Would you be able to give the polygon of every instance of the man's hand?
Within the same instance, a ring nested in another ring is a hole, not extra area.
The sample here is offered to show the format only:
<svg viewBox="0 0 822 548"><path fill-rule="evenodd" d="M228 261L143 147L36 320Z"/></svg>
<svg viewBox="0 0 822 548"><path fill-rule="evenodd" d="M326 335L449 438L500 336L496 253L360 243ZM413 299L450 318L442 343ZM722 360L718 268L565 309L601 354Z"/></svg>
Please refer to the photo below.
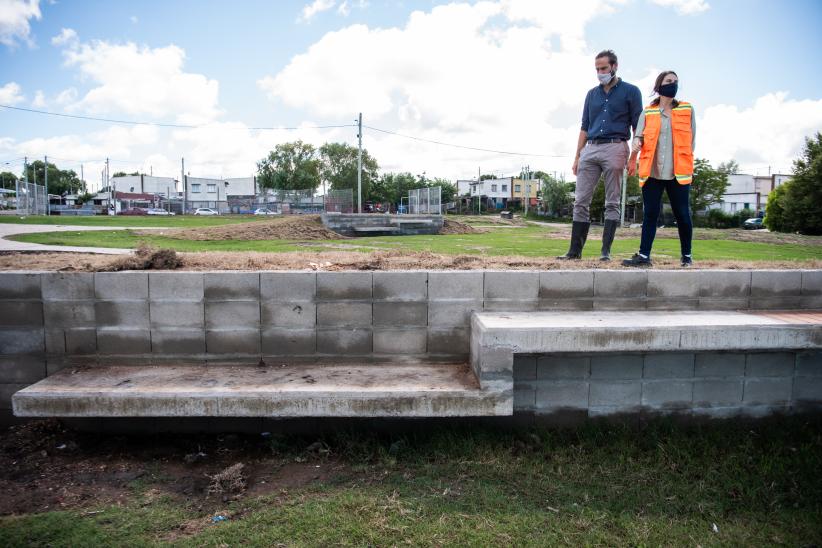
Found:
<svg viewBox="0 0 822 548"><path fill-rule="evenodd" d="M579 157L580 156L576 156L572 166L572 173L576 176L578 171Z"/></svg>

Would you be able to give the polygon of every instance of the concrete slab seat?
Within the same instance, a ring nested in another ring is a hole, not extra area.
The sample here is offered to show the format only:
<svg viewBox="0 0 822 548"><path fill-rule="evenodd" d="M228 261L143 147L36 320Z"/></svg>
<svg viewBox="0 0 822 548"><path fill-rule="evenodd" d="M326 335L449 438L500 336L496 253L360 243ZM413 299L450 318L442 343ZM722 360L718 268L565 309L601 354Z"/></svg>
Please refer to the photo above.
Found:
<svg viewBox="0 0 822 548"><path fill-rule="evenodd" d="M438 364L296 365L258 367L252 366L105 366L63 370L14 394L12 401L15 415L22 417L438 417L512 415L513 393L490 383L483 390L467 364L439 363Z"/></svg>
<svg viewBox="0 0 822 548"><path fill-rule="evenodd" d="M772 351L822 348L822 311L748 311L744 312L708 311L594 311L590 312L473 312L471 323L471 364L482 386L487 382L504 382L507 387L513 388L513 354L544 354L567 353L749 351Z"/></svg>

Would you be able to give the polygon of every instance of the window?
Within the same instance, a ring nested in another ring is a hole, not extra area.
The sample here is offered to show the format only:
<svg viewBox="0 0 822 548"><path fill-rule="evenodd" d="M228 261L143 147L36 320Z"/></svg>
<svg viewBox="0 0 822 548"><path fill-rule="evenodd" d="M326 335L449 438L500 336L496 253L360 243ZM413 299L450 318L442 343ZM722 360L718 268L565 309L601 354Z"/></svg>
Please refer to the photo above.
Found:
<svg viewBox="0 0 822 548"><path fill-rule="evenodd" d="M744 209L750 209L750 203L745 203L744 205Z"/></svg>
<svg viewBox="0 0 822 548"><path fill-rule="evenodd" d="M497 186L496 184L492 184L491 186L491 190L492 192L496 192L497 190Z"/></svg>
<svg viewBox="0 0 822 548"><path fill-rule="evenodd" d="M208 184L207 187L209 193L213 193L217 192L216 188L216 184Z"/></svg>
<svg viewBox="0 0 822 548"><path fill-rule="evenodd" d="M508 185L502 185L502 192L507 192L508 190Z"/></svg>
<svg viewBox="0 0 822 548"><path fill-rule="evenodd" d="M194 193L200 193L201 191L200 189L201 185L199 184L192 184L191 187L191 192Z"/></svg>
<svg viewBox="0 0 822 548"><path fill-rule="evenodd" d="M518 184L514 186L515 193L516 192L521 192L521 185Z"/></svg>

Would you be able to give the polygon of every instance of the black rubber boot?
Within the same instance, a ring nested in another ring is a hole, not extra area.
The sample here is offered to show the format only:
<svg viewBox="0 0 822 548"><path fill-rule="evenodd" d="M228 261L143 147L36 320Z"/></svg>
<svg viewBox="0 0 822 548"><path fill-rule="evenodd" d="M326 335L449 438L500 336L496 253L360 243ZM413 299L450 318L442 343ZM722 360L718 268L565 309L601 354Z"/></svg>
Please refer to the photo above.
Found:
<svg viewBox="0 0 822 548"><path fill-rule="evenodd" d="M600 261L610 261L610 251L615 235L617 229L619 225L619 221L613 220L606 220L603 231L602 240L602 244Z"/></svg>
<svg viewBox="0 0 822 548"><path fill-rule="evenodd" d="M571 234L569 251L564 256L558 256L557 259L564 260L577 260L581 259L582 250L585 244L590 226L590 222L574 221L572 224L572 234Z"/></svg>

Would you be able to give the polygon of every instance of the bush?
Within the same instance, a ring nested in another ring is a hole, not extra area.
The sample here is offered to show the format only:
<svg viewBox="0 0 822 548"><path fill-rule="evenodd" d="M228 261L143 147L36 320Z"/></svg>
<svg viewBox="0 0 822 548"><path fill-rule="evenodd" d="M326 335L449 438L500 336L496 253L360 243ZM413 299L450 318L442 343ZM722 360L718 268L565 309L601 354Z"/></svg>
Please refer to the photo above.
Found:
<svg viewBox="0 0 822 548"><path fill-rule="evenodd" d="M822 133L817 133L814 138L806 138L805 149L801 157L794 162L793 176L791 180L777 187L769 196L765 224L771 230L783 232L796 232L809 235L822 235Z"/></svg>

